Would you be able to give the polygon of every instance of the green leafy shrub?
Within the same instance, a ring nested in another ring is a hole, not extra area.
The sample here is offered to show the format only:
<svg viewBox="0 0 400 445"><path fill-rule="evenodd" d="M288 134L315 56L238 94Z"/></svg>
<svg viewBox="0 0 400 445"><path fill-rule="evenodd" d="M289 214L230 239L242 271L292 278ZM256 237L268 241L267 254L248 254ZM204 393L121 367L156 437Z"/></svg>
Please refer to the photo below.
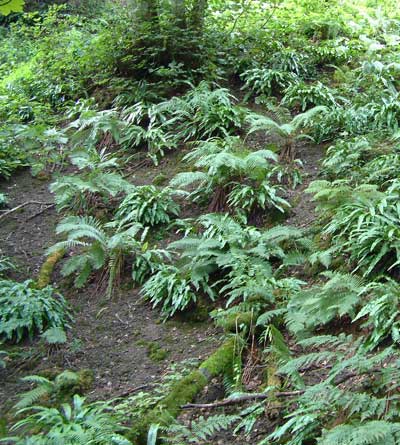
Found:
<svg viewBox="0 0 400 445"><path fill-rule="evenodd" d="M254 68L244 72L241 76L245 83L242 89L250 89L255 94L259 95L263 94L269 96L278 94L288 87L292 83L296 82L296 78L293 73L266 68Z"/></svg>
<svg viewBox="0 0 400 445"><path fill-rule="evenodd" d="M335 106L337 102L330 88L318 81L316 84L307 84L303 82L298 83L294 83L286 89L284 97L281 105L293 107L298 106L303 111L312 107L321 106Z"/></svg>
<svg viewBox="0 0 400 445"><path fill-rule="evenodd" d="M179 205L172 199L173 191L168 188L160 189L151 185L137 186L130 192L127 195L118 207L115 217L124 223L134 222L138 222L146 226L154 226L160 224L166 224L170 223L172 217L178 216L180 209Z"/></svg>
<svg viewBox="0 0 400 445"><path fill-rule="evenodd" d="M227 139L213 139L199 143L195 150L184 157L186 161L193 162L198 171L180 173L170 182L173 187L185 189L192 185L196 187L188 196L195 201L210 199L209 206L210 211L224 211L229 208L242 212L247 215L259 209L275 208L282 212L290 207L289 203L279 196L282 191L282 187L271 183L270 178L273 174L273 167L270 161L277 162L276 154L268 150L251 151L242 145L238 139L234 138Z"/></svg>
<svg viewBox="0 0 400 445"><path fill-rule="evenodd" d="M329 279L325 283L301 291L294 294L288 303L287 308L286 322L289 329L297 335L304 335L304 333L327 324L336 318L338 319L346 315L355 318L357 307L359 306L361 298L360 293L363 283L362 279L354 275L338 273L325 272L324 275Z"/></svg>
<svg viewBox="0 0 400 445"><path fill-rule="evenodd" d="M191 303L196 303L199 297L197 293L201 292L205 290L209 290L209 296L214 300L214 292L211 291L204 276L197 276L189 271L169 265L165 265L145 283L142 289L143 295L152 303L154 307L160 306L162 314L166 318L173 316L178 311L184 311Z"/></svg>
<svg viewBox="0 0 400 445"><path fill-rule="evenodd" d="M17 414L22 415L34 411L13 425L12 431L22 429L37 431L31 435L12 438L12 443L19 445L30 443L45 445L54 445L62 443L74 445L84 444L103 445L128 445L132 443L120 434L124 432L125 428L121 426L122 420L114 414L109 403L103 402L86 403L83 397L75 395L71 404L62 404L60 409L41 406L34 406L19 410Z"/></svg>
<svg viewBox="0 0 400 445"><path fill-rule="evenodd" d="M301 78L304 77L309 77L313 75L315 71L315 69L309 56L303 52L298 51L295 49L288 47L280 50L272 54L270 61L270 63L274 69L280 70L288 73L292 73Z"/></svg>
<svg viewBox="0 0 400 445"><path fill-rule="evenodd" d="M207 296L213 300L219 295L227 298L227 304L247 299L251 297L264 299L268 303L274 302L273 292L280 288L282 292L295 283L275 279L272 265L278 263L280 267L299 264L305 259L304 253L310 244L299 230L289 227L278 227L262 232L253 227L243 226L227 215L209 214L199 218L201 233L197 235L189 235L169 245L169 250L179 253L174 266L166 265L143 286L143 295L156 305L161 305L163 313L168 317L177 311L187 308L189 304L196 302L202 296ZM213 276L219 276L219 281L213 285Z"/></svg>
<svg viewBox="0 0 400 445"><path fill-rule="evenodd" d="M352 176L356 174L357 170L376 154L377 150L365 136L361 136L348 140L339 140L332 146L328 148L327 153L322 165L324 173L333 178L346 177L351 172Z"/></svg>
<svg viewBox="0 0 400 445"><path fill-rule="evenodd" d="M26 336L32 338L34 334L43 332L45 329L53 327L68 327L70 316L66 302L62 296L54 291L52 287L48 286L43 289L35 289L33 280L28 280L22 283L17 283L10 280L0 280L0 335L7 340L15 340L19 342Z"/></svg>
<svg viewBox="0 0 400 445"><path fill-rule="evenodd" d="M268 134L277 134L283 141L283 146L280 152L280 159L287 161L293 161L296 155L295 142L304 139L313 140L313 138L308 134L304 132L304 128L312 127L315 119L319 116L324 116L327 112L327 107L319 106L311 109L304 113L299 114L291 119L290 115L286 117L282 123L281 122L259 114L253 113L248 115L247 120L250 126L249 134L260 131L264 131Z"/></svg>
<svg viewBox="0 0 400 445"><path fill-rule="evenodd" d="M354 270L362 270L365 276L382 271L389 271L397 267L400 261L399 232L400 210L398 205L399 193L399 186L397 181L393 182L386 193L379 192L376 185L362 185L353 189L346 181L337 181L332 184L326 181L318 181L311 184L309 191L315 193L314 198L319 204L318 209L330 212L325 214L325 218L330 214L330 220L323 229L323 233L332 237L334 251L348 254L351 263L355 264Z"/></svg>
<svg viewBox="0 0 400 445"><path fill-rule="evenodd" d="M75 285L80 288L86 283L92 273L96 271L102 271L103 277L107 276L107 296L111 297L115 282L119 281L124 264L128 258L132 258L132 276L137 283L141 283L147 275L154 271L161 259L168 255L163 250L155 249L150 249L145 241L147 231L142 232L143 227L138 223L131 224L127 226L114 221L105 225L91 216L84 217L70 216L61 221L57 228L57 233L66 235L68 240L59 242L49 249L48 254L61 249L74 250L75 254L65 264L62 269L63 276L68 276L76 273Z"/></svg>
<svg viewBox="0 0 400 445"><path fill-rule="evenodd" d="M123 179L122 175L112 170L118 167L118 160L106 153L106 149L102 149L99 153L95 148L91 148L84 151L77 151L71 154L71 162L80 169L83 173L72 175L66 175L59 178L51 184L50 189L55 195L55 202L59 211L67 210L78 213L90 212L99 207L100 202L104 207L111 198L115 197L118 193L125 192L130 189L131 184Z"/></svg>
<svg viewBox="0 0 400 445"><path fill-rule="evenodd" d="M11 270L15 270L16 267L10 258L2 255L0 257L0 277L3 277L7 272Z"/></svg>

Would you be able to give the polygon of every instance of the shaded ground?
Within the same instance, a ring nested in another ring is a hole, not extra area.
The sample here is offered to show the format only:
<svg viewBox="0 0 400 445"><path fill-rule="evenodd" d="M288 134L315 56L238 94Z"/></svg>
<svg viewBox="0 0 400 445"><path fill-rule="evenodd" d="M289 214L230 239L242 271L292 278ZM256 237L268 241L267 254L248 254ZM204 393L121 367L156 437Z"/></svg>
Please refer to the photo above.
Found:
<svg viewBox="0 0 400 445"><path fill-rule="evenodd" d="M27 387L19 381L22 376L35 374L43 370L54 368L78 370L87 368L94 371L95 379L93 388L89 396L98 399L105 399L128 393L134 388L157 381L170 364L188 359L204 359L220 342L220 335L211 323L161 322L158 312L139 299L138 290L125 290L112 300L105 300L93 285L78 292L65 287L66 282L57 278L57 282L73 309L75 321L68 335L68 343L59 350L50 352L36 342L28 343L17 349L21 355L10 362L5 370L0 370L0 419L6 413L15 401L16 395ZM0 221L1 253L12 258L19 265L13 276L19 280L35 277L45 257L45 249L55 243L55 226L59 217L54 209L50 209L33 218L42 208L32 204ZM28 171L22 171L15 175L12 181L0 184L0 191L9 194L9 209L28 201L52 202L52 197L48 190L48 183L32 178ZM163 357L159 361L149 356L150 346L158 348Z"/></svg>

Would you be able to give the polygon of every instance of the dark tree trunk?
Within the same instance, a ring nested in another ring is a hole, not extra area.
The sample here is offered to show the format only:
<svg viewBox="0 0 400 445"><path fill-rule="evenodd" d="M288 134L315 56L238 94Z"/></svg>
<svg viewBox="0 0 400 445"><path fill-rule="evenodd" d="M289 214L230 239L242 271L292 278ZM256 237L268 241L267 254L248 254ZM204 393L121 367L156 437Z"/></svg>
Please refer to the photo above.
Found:
<svg viewBox="0 0 400 445"><path fill-rule="evenodd" d="M206 12L208 5L208 0L195 0L193 6L191 13L190 21L191 29L197 32L202 32L204 25L204 21Z"/></svg>

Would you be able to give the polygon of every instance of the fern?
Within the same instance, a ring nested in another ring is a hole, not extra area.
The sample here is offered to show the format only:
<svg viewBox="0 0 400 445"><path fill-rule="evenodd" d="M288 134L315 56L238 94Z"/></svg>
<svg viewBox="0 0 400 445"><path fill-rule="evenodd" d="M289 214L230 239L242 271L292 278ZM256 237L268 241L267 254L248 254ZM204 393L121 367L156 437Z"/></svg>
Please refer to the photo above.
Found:
<svg viewBox="0 0 400 445"><path fill-rule="evenodd" d="M235 415L216 415L206 418L200 416L196 421L191 423L190 427L184 425L184 424L176 422L171 425L167 428L162 430L164 434L163 439L168 443L175 445L183 445L187 443L201 444L213 437L218 432L226 430L239 420L239 416Z"/></svg>
<svg viewBox="0 0 400 445"><path fill-rule="evenodd" d="M295 294L288 304L287 309L286 321L289 329L299 335L306 331L328 323L338 317L343 317L344 315L355 316L357 306L359 305L361 300L360 293L363 283L362 279L353 275L346 275L337 272L333 273L324 273L329 279L325 284L312 287Z"/></svg>
<svg viewBox="0 0 400 445"><path fill-rule="evenodd" d="M71 155L71 162L84 172L78 175L63 176L50 185L50 189L55 195L55 202L59 211L68 210L79 213L92 211L102 200L104 206L110 198L115 197L118 193L130 190L131 184L124 180L120 174L112 170L118 166L116 158L112 158L106 153L104 148L100 153L94 147L85 151L77 151Z"/></svg>
<svg viewBox="0 0 400 445"><path fill-rule="evenodd" d="M283 146L280 153L280 158L289 161L293 161L295 157L295 142L302 139L313 139L302 131L306 128L311 125L316 116L326 114L327 108L323 106L317 106L304 113L298 115L291 120L281 123L263 115L252 113L247 117L247 121L250 125L249 134L260 131L264 131L268 134L275 134L283 139Z"/></svg>
<svg viewBox="0 0 400 445"><path fill-rule="evenodd" d="M178 174L171 182L172 187L185 188L194 185L195 189L190 192L189 197L195 201L212 197L209 210L216 211L223 211L229 208L242 212L245 216L258 209L263 210L269 208L275 208L283 212L290 207L289 203L278 195L284 190L276 185L272 184L270 178L274 174L270 161L276 162L276 157L270 150L260 150L253 152L242 146L237 138L230 138L222 141L215 139L200 143L197 148L186 156L186 160L192 161L199 170L191 173L186 172Z"/></svg>
<svg viewBox="0 0 400 445"><path fill-rule="evenodd" d="M35 289L33 280L28 280L22 283L18 283L10 280L0 280L0 336L8 340L20 341L26 336L31 338L37 333L41 333L47 328L60 328L67 327L71 317L67 304L63 297L55 291L52 287L48 286L43 289Z"/></svg>
<svg viewBox="0 0 400 445"><path fill-rule="evenodd" d="M122 419L117 417L113 414L109 403L101 402L89 403L85 403L85 399L75 394L71 405L63 403L60 409L37 406L22 409L18 411L18 415L23 415L30 411L34 411L13 425L11 429L13 431L23 428L31 429L35 428L36 433L29 437L37 443L42 443L41 441L45 439L46 445L54 445L62 443L67 443L73 445L81 445L90 443L94 445L128 445L132 443L125 438L119 433L124 432L125 428L119 423ZM16 444L23 444L28 436L24 436L11 438ZM3 440L10 440L9 437Z"/></svg>
<svg viewBox="0 0 400 445"><path fill-rule="evenodd" d="M139 223L127 224L118 220L107 224L103 224L94 217L68 217L61 221L57 228L57 233L67 235L67 240L58 243L48 250L49 254L59 249L81 249L65 263L61 272L66 276L76 273L75 285L81 288L95 270L103 270L108 274L107 296L111 297L115 282L118 282L124 262L130 256L134 258L133 265L133 277L141 283L146 275L154 271L157 263L163 258L168 258L168 253L158 249L150 249L145 241L147 231L140 233L143 228Z"/></svg>
<svg viewBox="0 0 400 445"><path fill-rule="evenodd" d="M153 186L138 186L126 196L119 206L114 218L121 220L122 224L136 222L143 224L145 226L152 226L160 224L167 224L171 222L171 217L178 216L180 210L179 206L172 198L173 191L167 188L160 190Z"/></svg>

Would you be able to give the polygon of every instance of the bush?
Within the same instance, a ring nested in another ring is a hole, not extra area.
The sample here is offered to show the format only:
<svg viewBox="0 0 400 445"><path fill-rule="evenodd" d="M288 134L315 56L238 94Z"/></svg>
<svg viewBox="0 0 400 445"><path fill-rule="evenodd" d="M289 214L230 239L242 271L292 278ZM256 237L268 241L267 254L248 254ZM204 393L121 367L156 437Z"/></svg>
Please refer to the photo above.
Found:
<svg viewBox="0 0 400 445"><path fill-rule="evenodd" d="M0 280L0 336L5 339L10 340L20 341L26 336L32 338L34 334L41 333L46 329L54 327L68 327L68 324L71 319L67 304L63 297L59 294L50 286L43 289L35 289L33 280L28 280L22 283L18 283L10 280Z"/></svg>
<svg viewBox="0 0 400 445"><path fill-rule="evenodd" d="M31 444L40 445L58 445L62 444L75 445L85 444L100 445L132 445L129 441L120 434L125 428L120 425L122 419L113 414L110 405L105 402L86 403L83 397L75 394L71 405L63 403L60 409L38 406L29 407L18 411L19 416L31 411L34 413L28 415L13 426L11 430L18 430L22 428L37 431L31 436L24 436L9 438L17 445Z"/></svg>
<svg viewBox="0 0 400 445"><path fill-rule="evenodd" d="M154 226L160 224L166 224L170 223L172 217L178 216L180 210L179 206L172 198L172 190L168 188L160 189L151 185L137 186L126 196L119 206L116 214L116 218L124 223L138 222L146 226Z"/></svg>

